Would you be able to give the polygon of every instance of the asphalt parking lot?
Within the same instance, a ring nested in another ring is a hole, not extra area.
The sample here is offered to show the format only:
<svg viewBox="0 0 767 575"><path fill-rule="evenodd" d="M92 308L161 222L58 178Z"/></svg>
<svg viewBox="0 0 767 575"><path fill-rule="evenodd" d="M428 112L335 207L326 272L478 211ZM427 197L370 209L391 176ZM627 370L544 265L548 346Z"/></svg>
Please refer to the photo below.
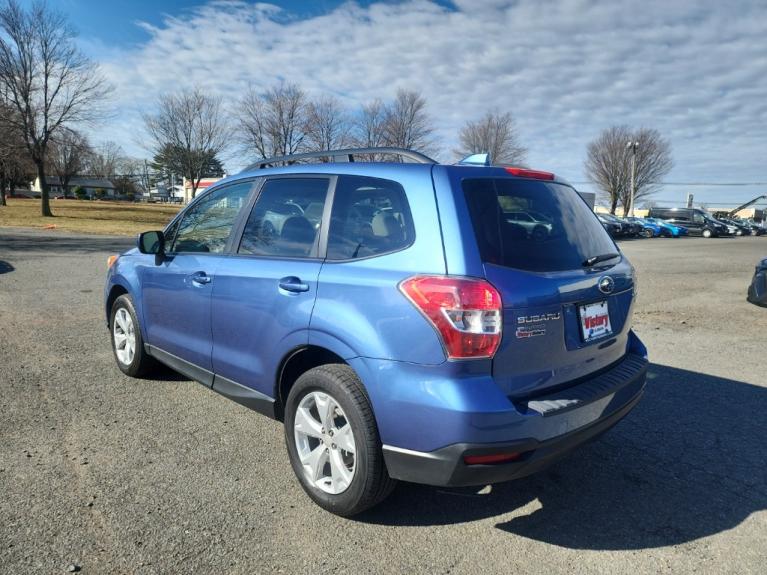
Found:
<svg viewBox="0 0 767 575"><path fill-rule="evenodd" d="M154 381L136 381L123 376L114 365L101 307L106 256L131 244L123 238L85 237L3 228L0 237L0 573L62 573L73 563L85 573L277 572L292 573L763 573L767 552L767 310L746 303L745 292L756 262L767 255L767 238L638 240L621 243L641 277L634 326L649 348L652 366L646 395L635 411L608 434L536 476L482 490L443 490L402 483L384 505L350 521L323 512L303 494L288 465L281 426L166 370Z"/></svg>

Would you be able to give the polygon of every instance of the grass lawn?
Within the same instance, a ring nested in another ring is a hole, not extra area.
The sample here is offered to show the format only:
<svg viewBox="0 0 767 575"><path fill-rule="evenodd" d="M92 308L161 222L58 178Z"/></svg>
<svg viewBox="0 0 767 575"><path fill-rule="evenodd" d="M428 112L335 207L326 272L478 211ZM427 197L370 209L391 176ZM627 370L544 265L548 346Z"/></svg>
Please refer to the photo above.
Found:
<svg viewBox="0 0 767 575"><path fill-rule="evenodd" d="M52 229L90 234L133 235L143 231L162 229L179 210L181 205L157 204L145 204L110 201L64 200L51 200L51 209L55 217L46 219L40 215L40 199L7 199L8 206L0 207L0 226L44 228L50 226L56 226Z"/></svg>

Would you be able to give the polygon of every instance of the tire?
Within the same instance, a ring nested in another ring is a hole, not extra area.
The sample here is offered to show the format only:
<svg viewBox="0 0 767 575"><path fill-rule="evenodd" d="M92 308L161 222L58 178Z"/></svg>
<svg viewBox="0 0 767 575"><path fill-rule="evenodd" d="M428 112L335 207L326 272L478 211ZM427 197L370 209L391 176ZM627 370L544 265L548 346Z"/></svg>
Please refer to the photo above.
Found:
<svg viewBox="0 0 767 575"><path fill-rule="evenodd" d="M548 230L543 226L540 225L533 228L532 235L533 240L540 242L545 240L548 236Z"/></svg>
<svg viewBox="0 0 767 575"><path fill-rule="evenodd" d="M653 230L649 228L643 230L643 234L645 238L652 238L654 234L653 235Z"/></svg>
<svg viewBox="0 0 767 575"><path fill-rule="evenodd" d="M704 229L702 232L702 237L706 238L710 238L712 237L712 233L710 229Z"/></svg>
<svg viewBox="0 0 767 575"><path fill-rule="evenodd" d="M130 295L124 294L117 298L112 306L109 325L110 329L112 348L118 368L126 375L138 378L146 375L156 367L156 361L150 356L145 351L139 323ZM128 348L132 345L132 353L128 353ZM121 335L125 335L125 339L121 339Z"/></svg>
<svg viewBox="0 0 767 575"><path fill-rule="evenodd" d="M385 465L379 436L374 416L361 382L349 365L331 364L311 369L298 378L290 392L286 403L284 424L286 444L291 464L302 487L312 500L325 510L340 516L349 517L373 507L388 496L396 484L388 475ZM353 451L345 450L334 442L344 436L343 444L353 447ZM320 409L332 409L332 419L320 415Z"/></svg>

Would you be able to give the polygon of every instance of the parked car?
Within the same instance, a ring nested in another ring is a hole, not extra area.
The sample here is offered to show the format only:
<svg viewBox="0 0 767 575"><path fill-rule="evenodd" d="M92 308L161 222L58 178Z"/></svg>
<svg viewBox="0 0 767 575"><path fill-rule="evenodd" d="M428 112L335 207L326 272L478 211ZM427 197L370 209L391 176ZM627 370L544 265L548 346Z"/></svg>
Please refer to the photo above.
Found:
<svg viewBox="0 0 767 575"><path fill-rule="evenodd" d="M760 306L767 307L767 258L764 258L756 267L755 272L751 283L748 290L747 299L750 302Z"/></svg>
<svg viewBox="0 0 767 575"><path fill-rule="evenodd" d="M215 184L187 205L164 230L141 233L135 248L110 261L105 288L105 313L117 366L128 376L143 376L159 361L219 393L283 422L289 460L304 491L321 507L339 515L350 516L383 501L397 480L440 486L483 485L530 475L614 425L636 405L643 392L648 362L645 347L630 327L636 281L634 269L572 186L548 172L473 164L443 165L407 149L377 148L304 154L266 160ZM507 216L518 211L541 214L552 225L547 238L537 238ZM278 234L264 227L286 205L321 206L318 229L303 212L284 219ZM299 163L324 156L348 158L391 153L413 160L403 164L354 162ZM253 456L261 449L258 437L247 437Z"/></svg>
<svg viewBox="0 0 767 575"><path fill-rule="evenodd" d="M673 224L667 221L660 219L647 217L643 219L647 222L659 226L661 230L659 234L663 237L680 237L688 235L688 231L686 227Z"/></svg>
<svg viewBox="0 0 767 575"><path fill-rule="evenodd" d="M506 212L506 221L512 224L518 225L525 229L530 236L540 241L548 237L552 230L552 225L549 221L535 219L532 215L526 212L518 211Z"/></svg>
<svg viewBox="0 0 767 575"><path fill-rule="evenodd" d="M628 226L628 230L627 235L635 237L645 237L644 226L640 223L635 221L628 217L624 217L612 216L616 219L622 223Z"/></svg>
<svg viewBox="0 0 767 575"><path fill-rule="evenodd" d="M758 222L753 219L749 219L747 220L740 220L750 225L755 232L754 236L755 235L759 236L767 234L767 229L764 222Z"/></svg>
<svg viewBox="0 0 767 575"><path fill-rule="evenodd" d="M732 224L726 223L719 219L715 219L714 221L722 225L726 228L726 233L721 235L734 236L742 236L742 231L739 227Z"/></svg>
<svg viewBox="0 0 767 575"><path fill-rule="evenodd" d="M664 208L652 207L649 211L649 217L664 220L669 223L676 225L681 225L688 229L689 235L699 235L706 238L727 235L729 234L727 226L714 220L708 213L703 210L696 208Z"/></svg>
<svg viewBox="0 0 767 575"><path fill-rule="evenodd" d="M597 213L597 217L604 229L612 238L616 238L622 236L624 232L624 227L619 223L607 218L605 214Z"/></svg>
<svg viewBox="0 0 767 575"><path fill-rule="evenodd" d="M734 226L737 230L736 235L743 236L755 235L759 235L757 228L753 226L745 220L738 220L730 218L717 218L721 221L728 225Z"/></svg>
<svg viewBox="0 0 767 575"><path fill-rule="evenodd" d="M613 215L600 213L598 216L600 219L600 221L606 221L610 223L615 224L616 228L615 227L614 237L629 237L632 233L632 226L629 222L625 222Z"/></svg>
<svg viewBox="0 0 767 575"><path fill-rule="evenodd" d="M657 237L661 235L662 229L660 225L650 222L642 218L629 216L626 219L631 222L637 224L641 226L641 235L647 238Z"/></svg>

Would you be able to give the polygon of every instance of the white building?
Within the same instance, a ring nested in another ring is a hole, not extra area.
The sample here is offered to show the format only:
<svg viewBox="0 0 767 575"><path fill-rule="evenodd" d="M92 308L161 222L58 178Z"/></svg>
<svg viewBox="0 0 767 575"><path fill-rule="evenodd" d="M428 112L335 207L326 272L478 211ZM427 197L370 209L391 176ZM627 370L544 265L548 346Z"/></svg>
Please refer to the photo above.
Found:
<svg viewBox="0 0 767 575"><path fill-rule="evenodd" d="M86 197L91 198L99 196L99 190L103 191L103 197L115 197L115 187L112 182L105 178L83 177L72 177L69 182L67 192L64 191L60 179L55 176L46 176L46 181L49 188L49 195L53 197L66 195L71 197L75 195L75 190L80 187L85 193ZM30 185L31 191L38 194L42 192L38 176L34 181Z"/></svg>

